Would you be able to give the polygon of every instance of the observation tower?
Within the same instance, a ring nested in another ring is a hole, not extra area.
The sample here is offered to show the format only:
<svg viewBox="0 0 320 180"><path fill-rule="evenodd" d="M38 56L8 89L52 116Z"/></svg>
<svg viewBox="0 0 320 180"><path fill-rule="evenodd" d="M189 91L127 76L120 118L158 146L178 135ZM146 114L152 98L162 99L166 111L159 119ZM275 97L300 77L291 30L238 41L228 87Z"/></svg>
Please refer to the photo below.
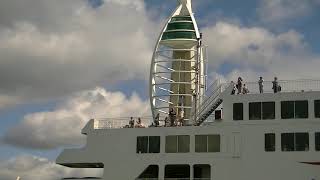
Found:
<svg viewBox="0 0 320 180"><path fill-rule="evenodd" d="M206 71L204 54L205 49L202 45L202 37L199 31L192 9L191 0L178 0L178 5L176 9L168 19L158 38L153 54L150 73L150 98L152 113L154 118L159 114L161 119L168 115L171 108L173 108L177 115L184 114L185 125L194 123L196 113L198 108L202 101L206 86Z"/></svg>

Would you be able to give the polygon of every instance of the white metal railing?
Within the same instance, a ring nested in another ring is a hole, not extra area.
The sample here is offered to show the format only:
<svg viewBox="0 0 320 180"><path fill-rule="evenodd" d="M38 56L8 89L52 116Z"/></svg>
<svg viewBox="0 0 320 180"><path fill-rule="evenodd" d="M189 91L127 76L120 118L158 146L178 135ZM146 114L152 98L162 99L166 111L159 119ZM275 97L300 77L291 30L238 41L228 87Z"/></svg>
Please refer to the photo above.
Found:
<svg viewBox="0 0 320 180"><path fill-rule="evenodd" d="M134 127L130 127L129 120L130 122L130 117L114 118L102 118L94 119L94 129L111 129L130 128L147 128L149 127L149 123L153 121L152 118L152 117L147 116L149 117L142 117L141 119L142 123L140 124L137 123L137 119L139 118L134 117L135 123L134 122Z"/></svg>
<svg viewBox="0 0 320 180"><path fill-rule="evenodd" d="M308 79L304 80L280 80L278 81L278 85L281 86L281 92L302 92L315 91L319 91L320 89L320 80L311 80ZM249 94L255 94L260 93L258 81L256 82L244 82L249 91ZM263 85L263 89L264 93L273 93L273 91L272 87L273 87L272 81L264 81Z"/></svg>

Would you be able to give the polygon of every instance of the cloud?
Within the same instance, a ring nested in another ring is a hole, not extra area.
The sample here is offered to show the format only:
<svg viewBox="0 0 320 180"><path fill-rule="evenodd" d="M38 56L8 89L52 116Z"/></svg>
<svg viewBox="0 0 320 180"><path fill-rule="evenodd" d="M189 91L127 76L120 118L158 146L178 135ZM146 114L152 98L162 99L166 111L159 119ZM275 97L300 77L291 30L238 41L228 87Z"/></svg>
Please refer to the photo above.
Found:
<svg viewBox="0 0 320 180"><path fill-rule="evenodd" d="M317 68L320 64L320 56L311 52L308 45L304 40L303 36L297 32L292 30L283 33L277 34L271 32L266 29L258 27L244 27L230 23L222 22L218 22L216 25L203 29L205 44L208 45L209 63L210 69L214 71L222 70L224 64L232 68L231 71L223 75L234 80L236 76L242 75L248 80L255 80L261 75L271 79L273 76L278 76L282 79L320 78Z"/></svg>
<svg viewBox="0 0 320 180"><path fill-rule="evenodd" d="M3 138L5 143L26 148L43 149L54 149L62 146L79 145L84 144L85 140L85 136L80 133L82 129L88 121L89 119L96 118L128 117L133 116L139 117L144 116L149 116L149 102L146 102L139 98L137 94L133 93L130 97L126 97L122 92L109 92L102 88L97 88L92 90L80 92L65 100L54 110L50 112L42 112L27 114L19 124L7 131Z"/></svg>
<svg viewBox="0 0 320 180"><path fill-rule="evenodd" d="M261 20L266 23L284 23L285 21L292 20L311 14L313 10L316 10L317 5L320 5L319 0L266 0L262 0L257 10L258 14L259 15Z"/></svg>
<svg viewBox="0 0 320 180"><path fill-rule="evenodd" d="M23 2L19 0L5 0L0 2L0 52L1 56L0 65L0 95L30 101L45 100L63 96L93 87L111 85L121 80L135 79L142 80L146 79L151 60L152 50L154 45L155 33L159 31L158 25L150 20L146 11L142 0L133 1L125 0L108 0L97 9L92 8L84 1L73 0L69 1L34 0Z"/></svg>
<svg viewBox="0 0 320 180"><path fill-rule="evenodd" d="M33 180L37 179L46 180L54 180L61 179L67 177L101 177L102 173L102 170L94 169L75 169L67 168L57 165L53 162L49 161L48 159L32 156L27 155L23 155L4 161L0 162L0 180L16 179L18 175L22 180Z"/></svg>

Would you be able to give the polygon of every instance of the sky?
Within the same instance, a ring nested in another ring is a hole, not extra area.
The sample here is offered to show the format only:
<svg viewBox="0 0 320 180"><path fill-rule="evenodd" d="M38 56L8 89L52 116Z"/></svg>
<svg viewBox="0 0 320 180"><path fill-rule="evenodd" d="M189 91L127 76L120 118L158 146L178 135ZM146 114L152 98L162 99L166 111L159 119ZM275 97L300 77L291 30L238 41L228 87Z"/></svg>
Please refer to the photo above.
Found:
<svg viewBox="0 0 320 180"><path fill-rule="evenodd" d="M50 180L73 176L88 176L101 173L95 170L78 171L54 165L55 158L66 147L83 146L86 138L79 132L89 119L103 117L150 116L148 96L148 86L149 70L153 48L156 40L166 19L177 6L176 0L73 0L63 1L41 0L0 0L0 176L0 180L13 179L18 175L27 180L37 179ZM229 81L241 76L246 81L256 81L260 75L266 80L271 80L275 76L282 80L303 79L320 79L319 69L320 65L320 11L320 0L245 0L239 1L217 0L193 0L193 8L208 51L208 73L211 80L219 78Z"/></svg>

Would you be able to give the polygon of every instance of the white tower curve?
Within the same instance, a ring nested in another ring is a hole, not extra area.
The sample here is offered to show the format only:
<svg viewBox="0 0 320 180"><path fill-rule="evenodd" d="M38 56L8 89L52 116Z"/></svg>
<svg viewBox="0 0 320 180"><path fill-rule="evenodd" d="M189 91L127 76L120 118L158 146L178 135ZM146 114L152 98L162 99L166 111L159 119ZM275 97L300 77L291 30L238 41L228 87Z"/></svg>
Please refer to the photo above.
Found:
<svg viewBox="0 0 320 180"><path fill-rule="evenodd" d="M150 99L152 112L154 119L159 114L161 119L168 115L169 109L173 108L177 115L184 114L184 119L187 124L191 124L193 119L192 115L197 111L197 108L201 102L201 98L204 94L206 84L205 79L205 68L203 48L201 44L201 36L193 14L191 0L178 0L179 3L176 9L168 19L158 38L153 54L150 72Z"/></svg>

